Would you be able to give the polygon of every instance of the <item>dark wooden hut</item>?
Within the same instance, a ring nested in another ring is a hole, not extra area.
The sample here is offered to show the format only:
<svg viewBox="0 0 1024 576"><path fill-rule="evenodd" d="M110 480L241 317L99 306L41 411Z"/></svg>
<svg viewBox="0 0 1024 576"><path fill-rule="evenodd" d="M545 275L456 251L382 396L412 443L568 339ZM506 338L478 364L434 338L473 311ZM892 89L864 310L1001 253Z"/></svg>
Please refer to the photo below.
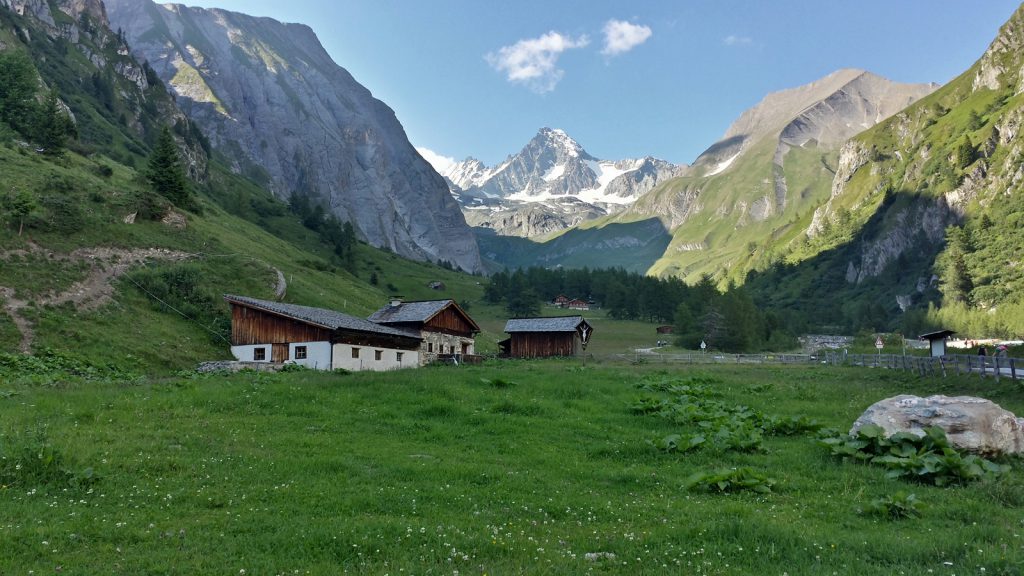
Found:
<svg viewBox="0 0 1024 576"><path fill-rule="evenodd" d="M505 330L511 337L498 343L503 355L518 358L573 356L583 351L589 342L593 329L581 315L561 317L512 319L507 322Z"/></svg>

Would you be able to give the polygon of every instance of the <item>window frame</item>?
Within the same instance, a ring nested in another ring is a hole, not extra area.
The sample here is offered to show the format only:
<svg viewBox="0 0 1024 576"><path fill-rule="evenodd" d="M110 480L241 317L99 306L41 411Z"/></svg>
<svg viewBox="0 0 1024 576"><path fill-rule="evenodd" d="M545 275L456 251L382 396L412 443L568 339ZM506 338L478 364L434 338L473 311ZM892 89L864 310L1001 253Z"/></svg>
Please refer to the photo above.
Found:
<svg viewBox="0 0 1024 576"><path fill-rule="evenodd" d="M308 348L305 344L301 346L295 346L294 351L294 359L299 360L303 360L308 358Z"/></svg>

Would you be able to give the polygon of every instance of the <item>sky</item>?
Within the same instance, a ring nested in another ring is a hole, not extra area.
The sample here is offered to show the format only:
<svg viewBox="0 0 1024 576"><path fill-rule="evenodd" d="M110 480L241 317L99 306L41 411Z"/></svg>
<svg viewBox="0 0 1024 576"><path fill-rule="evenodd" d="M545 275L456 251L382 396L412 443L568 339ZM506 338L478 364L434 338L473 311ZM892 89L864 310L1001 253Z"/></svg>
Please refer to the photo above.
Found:
<svg viewBox="0 0 1024 576"><path fill-rule="evenodd" d="M678 163L689 163L722 135L732 121L771 92L806 84L841 68L861 68L898 82L948 82L974 64L1018 5L1017 0L774 0L770 1L706 0L288 0L196 0L185 4L220 8L310 25L334 60L395 111L411 142L438 162L472 156L492 167L521 149L541 127L562 128L596 158L613 160L651 156Z"/></svg>

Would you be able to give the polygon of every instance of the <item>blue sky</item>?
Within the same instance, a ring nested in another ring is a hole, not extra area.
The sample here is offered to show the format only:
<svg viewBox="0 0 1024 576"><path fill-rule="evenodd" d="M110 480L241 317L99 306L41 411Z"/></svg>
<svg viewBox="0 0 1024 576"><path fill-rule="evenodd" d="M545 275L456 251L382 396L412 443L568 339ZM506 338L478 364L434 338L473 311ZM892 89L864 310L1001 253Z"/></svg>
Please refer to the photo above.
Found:
<svg viewBox="0 0 1024 576"><path fill-rule="evenodd" d="M350 0L202 0L186 4L227 9L311 26L335 61L394 110L414 145L457 160L471 155L492 166L518 150L542 127L562 128L599 159L651 156L688 163L721 136L733 119L770 92L805 84L841 68L861 68L900 82L947 82L968 68L982 53L1019 4L1009 0L876 0L836 1L636 0L632 1Z"/></svg>

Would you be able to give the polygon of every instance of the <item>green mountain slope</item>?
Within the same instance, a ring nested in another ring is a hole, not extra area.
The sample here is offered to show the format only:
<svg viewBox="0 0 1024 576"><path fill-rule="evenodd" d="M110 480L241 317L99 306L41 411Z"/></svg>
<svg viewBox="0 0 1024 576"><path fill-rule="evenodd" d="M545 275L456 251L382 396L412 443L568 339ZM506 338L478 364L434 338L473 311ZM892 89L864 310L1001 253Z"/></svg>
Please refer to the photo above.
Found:
<svg viewBox="0 0 1024 576"><path fill-rule="evenodd" d="M1006 23L983 57L960 77L894 117L857 136L843 147L829 200L815 212L805 234L785 247L784 264L750 279L765 302L794 308L801 299L808 316L836 318L836 309L851 308L844 316L848 324L870 308L877 324L890 325L901 322L920 325L927 306L941 304L943 310L931 313L928 320L977 336L1019 336L1024 334L1024 275L1022 271L1024 206L1020 184L1024 176L1024 148L1018 135L1024 118L1024 7Z"/></svg>
<svg viewBox="0 0 1024 576"><path fill-rule="evenodd" d="M37 4L24 17L0 6L0 56L26 53L39 100L52 88L74 117L79 133L63 154L41 153L7 122L0 122L0 307L0 352L62 350L139 372L190 367L200 360L228 357L228 310L220 295L227 292L275 299L281 291L286 301L333 308L363 317L379 307L391 293L411 298L445 297L476 300L482 291L476 278L426 264L414 263L359 243L347 256L339 256L324 219L305 216L320 232L315 232L266 191L228 169L215 153L207 160L204 138L186 122L158 80L148 81L130 71L145 69L131 58L118 35L104 26L102 10L87 2ZM173 125L198 200L187 212L154 194L142 172L157 132L164 125ZM94 75L110 80L110 91L95 92ZM440 295L426 285L440 279L448 288ZM31 99L20 103L34 109Z"/></svg>

